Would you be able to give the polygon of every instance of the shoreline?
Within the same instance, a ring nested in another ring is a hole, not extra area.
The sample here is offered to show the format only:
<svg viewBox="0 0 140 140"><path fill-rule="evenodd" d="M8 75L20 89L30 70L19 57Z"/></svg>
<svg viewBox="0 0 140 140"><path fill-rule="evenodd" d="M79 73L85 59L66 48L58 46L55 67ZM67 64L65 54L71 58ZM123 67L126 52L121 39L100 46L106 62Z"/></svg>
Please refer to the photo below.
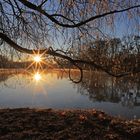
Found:
<svg viewBox="0 0 140 140"><path fill-rule="evenodd" d="M56 139L87 139L85 140L92 139L99 139L97 140L108 139L108 140L115 139L122 140L129 139L136 140L140 138L140 119L128 120L117 117L114 117L109 115L102 111L100 111L93 109L55 109L47 108L49 109L33 108L18 108L12 109L6 108L4 109L0 109L0 139L19 139L17 140L24 139L35 139L40 140L47 139L51 140Z"/></svg>

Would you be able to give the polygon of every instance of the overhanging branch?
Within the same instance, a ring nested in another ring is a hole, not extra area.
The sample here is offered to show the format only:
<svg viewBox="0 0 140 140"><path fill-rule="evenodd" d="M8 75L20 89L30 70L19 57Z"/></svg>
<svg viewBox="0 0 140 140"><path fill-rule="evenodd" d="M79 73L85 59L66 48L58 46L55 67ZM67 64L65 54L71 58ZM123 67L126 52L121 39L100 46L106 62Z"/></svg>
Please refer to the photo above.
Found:
<svg viewBox="0 0 140 140"><path fill-rule="evenodd" d="M80 27L80 26L84 25L89 22L103 17L114 14L124 12L135 8L139 8L140 6L140 5L130 6L130 7L119 10L115 10L111 11L101 14L91 17L85 20L78 23L74 23L74 21L72 22L72 20L68 18L63 15L59 14L54 14L54 16L49 14L39 6L36 5L26 0L19 0L22 4L31 9L39 12L44 15L53 22L59 25L60 26L70 28ZM65 24L59 21L55 18L53 17L56 17L57 16L61 17L73 23L74 24Z"/></svg>
<svg viewBox="0 0 140 140"><path fill-rule="evenodd" d="M3 33L0 33L0 38L6 42L12 47L16 50L22 53L33 54L37 53L36 54L40 53L41 55L43 52L44 56L45 54L47 55L51 55L57 57L62 58L66 60L67 60L74 65L81 71L83 71L80 69L82 68L77 65L80 64L86 64L93 67L103 71L107 73L112 76L116 77L120 77L131 74L132 72L127 72L118 74L114 74L114 73L105 68L100 65L99 65L92 61L88 61L84 60L73 59L70 57L66 55L59 53L57 53L59 52L54 50L50 47L46 49L41 49L37 50L33 49L27 49L20 46L9 38L8 36ZM138 71L134 71L134 73L136 73L140 72L140 70L136 70Z"/></svg>

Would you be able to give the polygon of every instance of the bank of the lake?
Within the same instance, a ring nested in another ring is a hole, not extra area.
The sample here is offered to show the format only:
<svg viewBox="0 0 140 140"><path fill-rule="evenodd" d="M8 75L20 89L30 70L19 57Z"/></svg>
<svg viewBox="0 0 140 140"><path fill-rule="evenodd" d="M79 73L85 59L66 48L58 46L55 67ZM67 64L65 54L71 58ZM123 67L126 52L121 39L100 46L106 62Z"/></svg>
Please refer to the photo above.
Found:
<svg viewBox="0 0 140 140"><path fill-rule="evenodd" d="M0 140L21 140L25 139L40 140L69 139L77 139L90 140L96 139L100 140L107 139L123 139L123 140L127 139L138 140L140 137L140 121L139 119L135 120L127 120L120 118L110 116L101 111L96 110L92 109L88 110L66 110L44 109L34 109L24 108L20 108L18 109L0 109Z"/></svg>

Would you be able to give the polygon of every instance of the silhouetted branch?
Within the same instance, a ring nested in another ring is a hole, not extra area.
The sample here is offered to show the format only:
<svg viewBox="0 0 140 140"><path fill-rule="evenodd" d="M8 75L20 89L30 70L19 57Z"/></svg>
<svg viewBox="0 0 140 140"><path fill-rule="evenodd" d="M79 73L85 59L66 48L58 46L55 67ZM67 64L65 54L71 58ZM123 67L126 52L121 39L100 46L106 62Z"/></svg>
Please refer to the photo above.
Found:
<svg viewBox="0 0 140 140"><path fill-rule="evenodd" d="M60 26L70 28L80 27L80 26L84 25L89 22L100 18L105 17L105 16L114 14L123 12L136 8L140 7L140 5L130 6L130 7L119 10L115 10L111 11L101 14L96 15L92 17L90 17L90 18L80 22L76 23L75 24L73 20L73 23L74 24L65 24L59 21L55 18L54 17L54 16L58 16L63 18L69 21L72 21L72 20L64 16L65 15L57 14L51 15L49 14L39 6L37 6L34 4L26 0L19 0L21 3L29 8L39 12L44 15L48 18L53 22L59 25Z"/></svg>
<svg viewBox="0 0 140 140"><path fill-rule="evenodd" d="M74 80L71 76L71 68L69 68L69 78L72 82L76 83L80 83L82 81L83 77L83 69L75 63L73 64L79 69L80 73L80 78L78 80Z"/></svg>
<svg viewBox="0 0 140 140"><path fill-rule="evenodd" d="M85 64L93 67L99 70L101 70L107 73L112 76L116 77L120 77L128 75L132 73L132 72L126 72L118 74L114 74L114 73L110 71L106 68L100 65L99 65L92 61L81 60L80 58L80 60L76 59L72 59L72 58L64 54L58 53L58 50L54 51L52 47L48 47L47 49L36 49L38 50L32 49L34 50L24 48L20 46L13 41L3 33L0 33L0 38L4 40L6 42L12 47L16 50L23 53L34 54L38 54L38 53L46 55L51 55L57 57L62 58L69 61L69 62L77 67L80 71L81 75L79 80L77 81L72 80L71 75L70 78L73 82L77 83L81 81L83 77L83 73L82 68L78 65L81 64ZM136 70L138 71L132 71L135 73L136 73L140 72L140 70ZM69 74L70 76L70 71Z"/></svg>
<svg viewBox="0 0 140 140"><path fill-rule="evenodd" d="M42 7L48 0L44 0L38 7Z"/></svg>

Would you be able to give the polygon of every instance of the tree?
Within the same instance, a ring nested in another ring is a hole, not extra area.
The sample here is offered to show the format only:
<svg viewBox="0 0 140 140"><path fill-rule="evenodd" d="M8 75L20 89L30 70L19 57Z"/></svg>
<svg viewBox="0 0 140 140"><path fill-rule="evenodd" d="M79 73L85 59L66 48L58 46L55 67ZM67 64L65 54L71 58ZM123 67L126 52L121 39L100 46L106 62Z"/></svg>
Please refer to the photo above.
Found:
<svg viewBox="0 0 140 140"><path fill-rule="evenodd" d="M85 46L94 40L102 38L108 38L108 37L105 31L105 27L114 27L116 19L121 16L125 16L124 20L131 19L133 28L139 27L139 25L134 23L138 18L139 12L140 4L139 0L120 0L116 1L104 0L39 0L41 1L35 0L1 0L0 5L0 30L1 46L4 46L5 42L14 49L20 52L25 53L32 54L37 52L42 53L46 56L51 55L54 57L59 57L67 60L73 65L80 69L82 74L82 69L81 65L85 64L96 68L104 71L113 76L119 77L128 74L128 72L124 73L115 73L111 70L96 62L91 60L91 61L84 59L79 59L78 54L82 52L81 47L84 43ZM73 55L69 53L72 47L78 52L73 52Z"/></svg>

